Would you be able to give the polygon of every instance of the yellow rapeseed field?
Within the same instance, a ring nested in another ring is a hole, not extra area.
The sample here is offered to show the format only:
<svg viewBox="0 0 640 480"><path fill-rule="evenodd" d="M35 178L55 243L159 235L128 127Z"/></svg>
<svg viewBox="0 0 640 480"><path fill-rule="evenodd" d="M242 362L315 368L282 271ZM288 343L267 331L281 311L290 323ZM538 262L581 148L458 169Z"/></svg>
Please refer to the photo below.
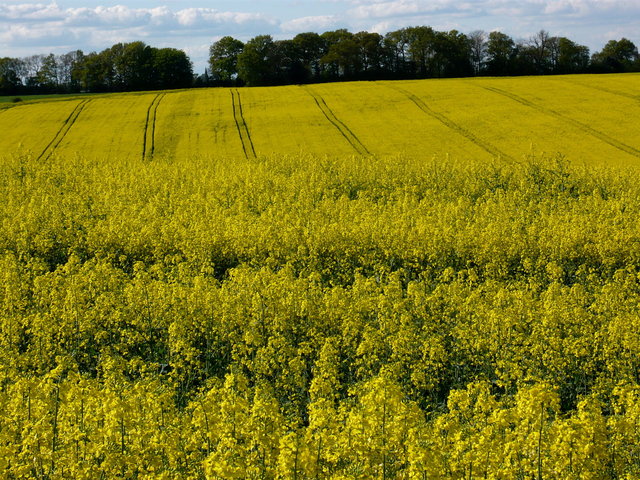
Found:
<svg viewBox="0 0 640 480"><path fill-rule="evenodd" d="M378 82L91 95L0 106L0 479L359 480L637 480L640 476L640 263L640 75L620 75Z"/></svg>
<svg viewBox="0 0 640 480"><path fill-rule="evenodd" d="M640 158L638 74L624 75L454 79L389 82L371 82L262 88L228 88L136 94L118 94L22 105L0 111L0 154L11 154L18 146L38 157L53 154L139 158L152 156L207 155L231 158L279 154L345 155L445 157L461 162L498 158L517 161L530 152L565 155L570 161L580 163L635 164Z"/></svg>

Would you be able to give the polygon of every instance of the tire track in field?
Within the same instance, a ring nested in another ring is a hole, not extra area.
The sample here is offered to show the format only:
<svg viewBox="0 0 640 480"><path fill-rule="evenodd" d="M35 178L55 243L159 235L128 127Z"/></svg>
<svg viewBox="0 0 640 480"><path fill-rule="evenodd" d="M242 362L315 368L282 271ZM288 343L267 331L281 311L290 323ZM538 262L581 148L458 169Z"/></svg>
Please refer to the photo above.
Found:
<svg viewBox="0 0 640 480"><path fill-rule="evenodd" d="M14 102L10 103L6 102L8 103L0 103L0 114L1 114L10 110L14 108L21 107L30 106L28 105L32 105L35 103L24 102L12 103ZM70 100L74 100L77 98L71 98L73 99L68 99Z"/></svg>
<svg viewBox="0 0 640 480"><path fill-rule="evenodd" d="M63 124L50 142L46 146L42 152L37 158L38 161L42 159L47 160L63 140L79 116L86 106L91 100L87 99L81 101L72 111L63 123Z"/></svg>
<svg viewBox="0 0 640 480"><path fill-rule="evenodd" d="M357 137L349 128L349 127L336 117L333 111L328 106L323 98L318 94L312 91L311 88L305 86L304 89L314 100L316 104L326 118L341 134L358 154L365 156L372 156L371 152L367 149Z"/></svg>
<svg viewBox="0 0 640 480"><path fill-rule="evenodd" d="M257 157L255 151L248 127L244 118L242 105L239 91L235 88L235 92L232 88L231 92L233 115L236 126L241 142L244 154L247 159L251 158L255 159Z"/></svg>
<svg viewBox="0 0 640 480"><path fill-rule="evenodd" d="M547 115L555 117L569 123L583 132L592 136L617 149L636 157L640 158L640 150L619 141L602 132L598 131L583 123L570 117L548 108L541 106L515 94L494 87L482 86L478 86L484 89L506 97L516 102Z"/></svg>
<svg viewBox="0 0 640 480"><path fill-rule="evenodd" d="M412 93L397 86L388 85L386 86L401 93L414 103L424 113L439 121L447 127L482 149L494 157L506 159L510 161L515 161L513 157L503 152L493 145L482 140L472 133L442 114L437 112L431 108L421 99Z"/></svg>
<svg viewBox="0 0 640 480"><path fill-rule="evenodd" d="M635 95L628 93L615 90L600 86L591 85L562 78L564 79L555 79L558 81L575 85L607 93L614 95L623 97L631 99L631 100L640 101L640 95Z"/></svg>
<svg viewBox="0 0 640 480"><path fill-rule="evenodd" d="M162 93L156 95L149 106L147 111L144 132L142 155L143 160L153 157L155 149L155 136L157 113L158 106L166 94Z"/></svg>

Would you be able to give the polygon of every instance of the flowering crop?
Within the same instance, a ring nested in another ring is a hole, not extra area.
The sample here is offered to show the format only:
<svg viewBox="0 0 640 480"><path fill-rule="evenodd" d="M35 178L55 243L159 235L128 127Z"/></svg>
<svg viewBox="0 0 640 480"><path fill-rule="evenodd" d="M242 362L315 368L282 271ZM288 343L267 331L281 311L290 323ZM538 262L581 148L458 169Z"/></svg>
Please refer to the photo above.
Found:
<svg viewBox="0 0 640 480"><path fill-rule="evenodd" d="M0 112L0 122L33 109L43 113L41 141L35 136L19 150L6 135L0 142L9 152L0 161L0 478L299 479L472 479L635 479L640 475L640 171L628 164L638 143L627 126L614 127L610 112L593 122L584 137L585 163L523 150L514 136L483 133L480 116L454 109L446 96L465 98L464 88L517 104L532 116L546 114L575 133L592 104L560 111L561 96L543 103L524 85L537 79L481 79L470 81L404 82L106 96L21 106ZM406 154L390 155L408 132L384 130L382 116L366 120L369 110L383 109L385 98L397 100L385 113L401 122L402 111L440 129L442 135L429 144L425 135L408 144ZM295 131L283 124L304 116L307 135L326 133L327 155L305 154ZM604 97L614 88L636 95L624 75L590 83L582 78L540 79L540 83L574 81ZM109 124L98 112L109 108L113 117L127 108L126 128L91 140L90 123ZM296 95L276 106L268 103L289 88ZM265 121L271 108L282 121L271 127ZM84 156L72 148L82 140L82 148L100 150ZM282 132L283 151L264 155L278 148L276 132ZM360 114L346 107L360 97ZM377 137L366 123L381 125ZM439 155L449 144L455 154Z"/></svg>
<svg viewBox="0 0 640 480"><path fill-rule="evenodd" d="M559 152L575 163L597 164L604 158L618 165L636 164L640 158L639 117L637 74L603 76L585 75L545 77L451 79L389 82L367 82L259 88L227 88L88 96L52 102L27 103L0 111L0 154L11 154L19 147L37 156L54 154L100 158L141 158L210 155L232 159L279 154L362 155L387 158L399 155L423 158L448 156L461 163L496 158L518 162L523 153L531 150L552 156Z"/></svg>

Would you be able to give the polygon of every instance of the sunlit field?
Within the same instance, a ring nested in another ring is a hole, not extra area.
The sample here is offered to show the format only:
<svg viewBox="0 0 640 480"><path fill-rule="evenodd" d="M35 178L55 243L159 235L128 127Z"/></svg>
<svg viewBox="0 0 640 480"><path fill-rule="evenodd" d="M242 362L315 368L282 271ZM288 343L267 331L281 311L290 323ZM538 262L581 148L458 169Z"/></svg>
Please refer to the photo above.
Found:
<svg viewBox="0 0 640 480"><path fill-rule="evenodd" d="M13 154L17 148L38 158L56 155L81 155L85 157L131 159L153 156L175 157L198 155L230 158L246 158L276 154L307 154L327 156L358 155L386 158L400 154L425 159L447 156L457 162L484 161L494 158L514 161L533 151L552 155L561 152L574 164L630 165L640 160L640 86L640 76L636 74L506 78L453 79L388 82L370 82L262 88L214 89L57 98L50 102L3 104L6 108L0 110L0 155Z"/></svg>
<svg viewBox="0 0 640 480"><path fill-rule="evenodd" d="M262 88L212 89L72 97L0 103L0 478L83 479L558 479L640 479L640 122L640 76L631 74L354 83Z"/></svg>

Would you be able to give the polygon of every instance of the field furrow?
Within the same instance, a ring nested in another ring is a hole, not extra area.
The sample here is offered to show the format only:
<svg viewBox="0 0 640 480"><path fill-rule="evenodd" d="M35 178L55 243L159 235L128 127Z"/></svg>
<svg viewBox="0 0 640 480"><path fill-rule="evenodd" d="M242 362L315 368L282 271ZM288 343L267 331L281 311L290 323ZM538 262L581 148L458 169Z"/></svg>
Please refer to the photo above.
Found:
<svg viewBox="0 0 640 480"><path fill-rule="evenodd" d="M229 89L200 89L167 93L162 102L162 106L156 122L155 155L170 158L204 157L231 158L244 157L242 145L233 114L233 106L229 100Z"/></svg>
<svg viewBox="0 0 640 480"><path fill-rule="evenodd" d="M437 120L457 134L478 146L494 157L506 159L513 161L513 158L496 147L480 139L474 134L451 120L445 116L433 110L422 100L415 95L397 86L391 86L408 97L421 111Z"/></svg>
<svg viewBox="0 0 640 480"><path fill-rule="evenodd" d="M129 94L109 95L97 97L89 104L85 108L70 130L61 141L56 150L57 155L69 154L74 155L79 154L87 157L102 158L140 159L144 142L146 137L145 130L149 108L157 94ZM150 135L153 129L147 127ZM150 144L143 148L149 150Z"/></svg>
<svg viewBox="0 0 640 480"><path fill-rule="evenodd" d="M77 105L64 122L60 129L38 157L38 160L43 159L45 160L50 157L55 150L65 137L76 121L82 111L90 100L88 99L82 101Z"/></svg>
<svg viewBox="0 0 640 480"><path fill-rule="evenodd" d="M636 101L640 101L640 95L601 86L588 84L564 77L559 77L558 80L562 82L569 83L574 86L577 86L611 94L617 96L627 98Z"/></svg>
<svg viewBox="0 0 640 480"><path fill-rule="evenodd" d="M4 110L0 116L0 155L25 154L31 154L38 157L58 134L68 120L72 113L82 101L71 100L58 102L46 102L34 104L25 104Z"/></svg>
<svg viewBox="0 0 640 480"><path fill-rule="evenodd" d="M234 120L242 145L243 153L246 158L256 158L256 153L246 121L245 121L240 93L237 89L230 90L232 101L232 107Z"/></svg>
<svg viewBox="0 0 640 480"><path fill-rule="evenodd" d="M635 100L640 100L640 72L635 73L616 74L600 75L568 75L549 77L549 80L554 80L569 81L575 85L579 85L584 87L634 99Z"/></svg>
<svg viewBox="0 0 640 480"><path fill-rule="evenodd" d="M157 110L160 103L166 94L162 93L155 96L148 109L145 123L143 139L142 156L143 160L152 158L155 151L155 134L157 118Z"/></svg>
<svg viewBox="0 0 640 480"><path fill-rule="evenodd" d="M555 76L536 80L524 78L512 79L505 81L494 79L490 82L477 82L507 91L538 105L562 114L637 150L640 150L640 109L640 91L633 85L628 85L623 82L627 77L640 79L638 75L589 76L571 75L569 76ZM616 158L627 163L637 163L637 156L626 153L621 154L608 144L591 141L586 138L579 142L591 149L583 154L587 159L599 157ZM583 131L556 117L565 132L573 131L578 135L586 135ZM607 81L603 82L601 77L605 77Z"/></svg>
<svg viewBox="0 0 640 480"><path fill-rule="evenodd" d="M506 97L525 106L536 110L546 115L553 116L574 126L586 134L598 139L626 153L640 158L640 150L623 143L606 134L568 116L554 110L532 102L522 97L510 92L494 87L486 86L482 86L482 88Z"/></svg>
<svg viewBox="0 0 640 480"><path fill-rule="evenodd" d="M250 130L252 141L259 156L287 153L292 154L353 155L355 150L334 125L330 124L311 96L303 88L296 86L285 87L243 88L239 89L242 95L242 104L250 107L243 110L244 119Z"/></svg>
<svg viewBox="0 0 640 480"><path fill-rule="evenodd" d="M457 135L451 135L451 129L436 118L421 111L407 95L390 86L401 87L414 93L411 85L400 82L366 82L344 85L326 84L314 86L314 90L321 94L336 116L349 125L350 129L375 157L383 157L399 155L426 158L478 159L490 158L486 151L472 142Z"/></svg>
<svg viewBox="0 0 640 480"><path fill-rule="evenodd" d="M320 95L316 93L309 87L305 87L305 90L311 95L315 102L315 103L328 121L334 126L353 148L359 155L371 155L371 154L358 138L353 133L346 124L345 124L338 118Z"/></svg>
<svg viewBox="0 0 640 480"><path fill-rule="evenodd" d="M531 155L562 155L573 162L596 164L604 162L619 165L635 165L640 157L640 99L639 74L623 75L577 75L545 77L487 78L361 82L254 88L217 88L180 91L96 95L90 97L34 101L2 109L0 113L0 155L12 155L19 149L41 159L66 154L98 158L114 157L135 159L170 158L197 156L233 159L252 158L282 154L358 155L380 158L402 155L413 158L448 158L456 162L474 162L499 158L509 161L518 161Z"/></svg>

